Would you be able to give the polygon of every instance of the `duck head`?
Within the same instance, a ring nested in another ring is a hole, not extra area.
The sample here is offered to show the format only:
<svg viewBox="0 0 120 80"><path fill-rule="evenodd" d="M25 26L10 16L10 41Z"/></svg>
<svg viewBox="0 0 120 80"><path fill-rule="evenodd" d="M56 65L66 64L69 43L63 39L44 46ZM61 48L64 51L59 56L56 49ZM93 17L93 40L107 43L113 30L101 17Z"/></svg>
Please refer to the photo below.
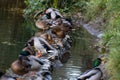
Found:
<svg viewBox="0 0 120 80"><path fill-rule="evenodd" d="M27 73L28 73L28 69L27 71L24 66L23 66L21 61L20 60L16 60L11 64L11 68L14 73L18 75L23 75Z"/></svg>
<svg viewBox="0 0 120 80"><path fill-rule="evenodd" d="M94 60L93 63L93 67L96 67L100 65L102 61L101 58L98 58Z"/></svg>
<svg viewBox="0 0 120 80"><path fill-rule="evenodd" d="M31 54L27 51L23 51L19 54L22 56L27 56Z"/></svg>
<svg viewBox="0 0 120 80"><path fill-rule="evenodd" d="M24 47L21 53L19 54L28 55L29 54L30 55L34 55L35 53L34 48L33 50L33 46L28 46L30 45L26 46L25 49Z"/></svg>
<svg viewBox="0 0 120 80"><path fill-rule="evenodd" d="M46 14L52 12L54 10L51 8L47 8L45 11Z"/></svg>

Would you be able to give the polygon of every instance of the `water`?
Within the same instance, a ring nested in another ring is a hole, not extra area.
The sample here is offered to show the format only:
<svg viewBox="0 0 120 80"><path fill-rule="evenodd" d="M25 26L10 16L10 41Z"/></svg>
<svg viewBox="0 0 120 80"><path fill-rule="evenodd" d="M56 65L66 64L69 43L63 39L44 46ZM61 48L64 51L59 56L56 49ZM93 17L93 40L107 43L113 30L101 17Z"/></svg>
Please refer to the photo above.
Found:
<svg viewBox="0 0 120 80"><path fill-rule="evenodd" d="M19 11L18 10L14 11L7 11L6 9L2 8L0 8L0 71L6 72L4 71L9 67L10 67L11 62L13 62L16 58L17 60L18 55L23 47L24 47L25 42L31 37L32 33L31 33L32 31L31 26L32 28L32 23L30 23L26 22L24 18L22 17L22 13ZM0 2L1 3L2 0Z"/></svg>
<svg viewBox="0 0 120 80"><path fill-rule="evenodd" d="M92 67L92 63L95 51L93 50L92 46L94 42L93 39L94 39L91 35L87 33L87 31L81 28L79 28L79 29L75 31L70 34L73 40L73 45L71 51L71 57L67 63L65 64L64 65L62 68L54 70L53 75L53 80L75 80L76 77L86 70L91 68Z"/></svg>
<svg viewBox="0 0 120 80"><path fill-rule="evenodd" d="M18 55L21 51L24 46L25 42L31 37L35 30L35 26L33 21L31 20L27 20L23 18L21 13L18 11L19 9L14 10L16 11L12 11L8 10L7 12L8 7L4 6L0 7L0 71L6 72L4 71L9 68L11 63L18 58ZM74 80L74 78L83 72L87 69L91 68L92 64L92 60L95 52L92 47L93 43L94 43L93 38L90 34L87 33L87 31L81 28L77 29L79 30L74 31L71 33L70 34L73 40L73 45L71 49L71 57L68 62L64 64L64 66L58 69L55 69L53 72L53 80ZM16 6L12 4L11 8L21 8L20 6ZM22 2L20 3L21 4L17 3L18 5L23 4ZM3 1L7 1L5 0L1 0L0 3ZM23 1L21 0L16 0L18 1ZM5 3L6 5L8 4L6 3Z"/></svg>

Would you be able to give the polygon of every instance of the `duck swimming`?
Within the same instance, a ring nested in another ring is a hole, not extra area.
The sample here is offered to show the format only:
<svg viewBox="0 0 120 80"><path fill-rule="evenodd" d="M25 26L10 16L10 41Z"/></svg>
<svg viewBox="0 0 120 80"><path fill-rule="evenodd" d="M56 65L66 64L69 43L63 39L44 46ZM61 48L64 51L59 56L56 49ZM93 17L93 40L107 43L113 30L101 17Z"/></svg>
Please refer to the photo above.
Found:
<svg viewBox="0 0 120 80"><path fill-rule="evenodd" d="M88 71L87 71L78 77L77 80L101 80L102 74L103 74L101 70L98 66L100 65L102 60L99 58L97 58L94 62L93 67L94 65L94 68Z"/></svg>

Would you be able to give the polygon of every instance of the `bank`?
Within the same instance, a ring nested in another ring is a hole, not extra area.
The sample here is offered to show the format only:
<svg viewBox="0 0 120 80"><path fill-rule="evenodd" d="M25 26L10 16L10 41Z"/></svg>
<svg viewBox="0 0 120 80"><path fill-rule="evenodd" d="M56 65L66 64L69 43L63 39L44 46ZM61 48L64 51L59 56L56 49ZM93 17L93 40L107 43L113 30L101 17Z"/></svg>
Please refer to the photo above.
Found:
<svg viewBox="0 0 120 80"><path fill-rule="evenodd" d="M86 11L82 13L81 18L79 18L83 21L81 22L82 21L77 21L82 23L79 24L81 25L90 32L90 33L100 39L97 39L98 43L96 44L96 48L97 48L100 54L102 54L106 55L106 62L104 66L105 66L107 74L105 77L108 77L104 80L119 80L120 78L119 74L120 75L119 71L120 69L119 64L120 62L119 57L120 59L119 52L120 44L119 46L120 34L120 18L119 13L120 15L120 10L119 6L120 2L119 0L106 0L102 1L98 0L93 0L86 2ZM75 22L77 22L76 20Z"/></svg>

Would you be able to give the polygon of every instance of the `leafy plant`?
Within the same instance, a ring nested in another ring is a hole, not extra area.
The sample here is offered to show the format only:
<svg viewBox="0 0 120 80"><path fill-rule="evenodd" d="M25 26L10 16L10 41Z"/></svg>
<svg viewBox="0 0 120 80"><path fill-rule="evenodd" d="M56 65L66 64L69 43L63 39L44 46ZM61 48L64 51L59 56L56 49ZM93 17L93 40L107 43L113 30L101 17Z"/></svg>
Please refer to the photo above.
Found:
<svg viewBox="0 0 120 80"><path fill-rule="evenodd" d="M24 11L25 16L26 15L33 16L34 15L36 11L40 10L45 9L45 6L42 6L45 4L43 0L26 0L25 2L27 6L25 10Z"/></svg>
<svg viewBox="0 0 120 80"><path fill-rule="evenodd" d="M41 11L44 10L49 7L57 8L58 9L62 12L69 12L77 9L77 10L81 11L85 10L85 7L83 7L87 4L86 3L87 0L82 1L84 0L75 0L77 1L73 0L25 0L26 6L27 6L24 11L25 16L33 16L37 11Z"/></svg>

